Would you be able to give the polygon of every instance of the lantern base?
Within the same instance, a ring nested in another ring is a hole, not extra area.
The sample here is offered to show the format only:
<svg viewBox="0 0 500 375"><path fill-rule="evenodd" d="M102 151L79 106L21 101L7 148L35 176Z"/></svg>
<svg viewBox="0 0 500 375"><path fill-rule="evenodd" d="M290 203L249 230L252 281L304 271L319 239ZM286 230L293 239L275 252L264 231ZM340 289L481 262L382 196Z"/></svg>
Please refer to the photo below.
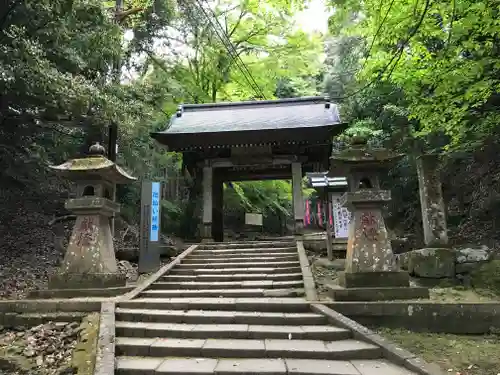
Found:
<svg viewBox="0 0 500 375"><path fill-rule="evenodd" d="M62 273L56 273L49 278L49 289L82 289L105 288L122 287L126 285L126 276L122 274L106 273L93 274L89 273L84 274Z"/></svg>
<svg viewBox="0 0 500 375"><path fill-rule="evenodd" d="M341 272L339 275L338 282L339 286L346 288L354 288L365 287L369 288L376 287L409 287L409 274L405 271L382 271L380 272Z"/></svg>

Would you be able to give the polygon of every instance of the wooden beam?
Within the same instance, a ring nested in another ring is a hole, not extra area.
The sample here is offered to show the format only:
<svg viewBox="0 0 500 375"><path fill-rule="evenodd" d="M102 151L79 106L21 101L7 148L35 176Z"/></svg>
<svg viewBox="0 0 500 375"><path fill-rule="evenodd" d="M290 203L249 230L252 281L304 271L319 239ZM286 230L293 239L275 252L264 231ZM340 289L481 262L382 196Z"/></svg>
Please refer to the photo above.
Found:
<svg viewBox="0 0 500 375"><path fill-rule="evenodd" d="M227 172L223 173L223 182L240 181L248 181L271 180L291 180L291 173L289 169L282 169L278 170L274 169L266 169L268 170L256 171L235 171Z"/></svg>
<svg viewBox="0 0 500 375"><path fill-rule="evenodd" d="M305 162L307 159L307 157L299 157L295 155L277 155L269 157L265 157L253 156L251 154L244 158L237 157L225 158L218 158L209 160L209 165L215 168L247 167L256 167L261 166L264 168L268 168L273 166L284 165L289 165L294 162L300 161Z"/></svg>

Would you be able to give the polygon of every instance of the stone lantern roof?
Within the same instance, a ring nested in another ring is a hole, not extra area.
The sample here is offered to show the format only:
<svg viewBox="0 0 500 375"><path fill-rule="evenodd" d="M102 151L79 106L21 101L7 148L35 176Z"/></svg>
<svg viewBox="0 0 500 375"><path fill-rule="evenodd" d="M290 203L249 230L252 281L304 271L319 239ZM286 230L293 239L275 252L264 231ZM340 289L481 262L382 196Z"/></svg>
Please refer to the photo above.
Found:
<svg viewBox="0 0 500 375"><path fill-rule="evenodd" d="M404 157L404 154L399 154L391 150L384 148L372 148L368 146L366 141L362 141L356 140L356 143L352 142L351 147L345 149L339 152L334 153L330 158L333 161L346 167L355 167L386 168Z"/></svg>
<svg viewBox="0 0 500 375"><path fill-rule="evenodd" d="M93 179L100 179L120 184L123 184L137 180L137 178L133 177L115 163L108 159L102 155L104 148L98 144L97 144L90 147L90 155L82 158L72 159L58 166L50 166L50 168L60 175L72 180Z"/></svg>

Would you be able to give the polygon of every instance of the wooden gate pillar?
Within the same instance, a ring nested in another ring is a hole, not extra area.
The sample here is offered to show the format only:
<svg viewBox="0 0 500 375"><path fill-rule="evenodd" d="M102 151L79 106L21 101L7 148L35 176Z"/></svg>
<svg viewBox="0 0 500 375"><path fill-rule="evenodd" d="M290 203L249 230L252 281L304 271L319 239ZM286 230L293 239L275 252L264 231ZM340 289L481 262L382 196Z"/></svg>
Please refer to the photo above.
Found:
<svg viewBox="0 0 500 375"><path fill-rule="evenodd" d="M302 166L300 162L295 162L291 164L292 176L292 185L293 207L295 226L295 234L302 234L303 230L304 222L304 205L302 193Z"/></svg>

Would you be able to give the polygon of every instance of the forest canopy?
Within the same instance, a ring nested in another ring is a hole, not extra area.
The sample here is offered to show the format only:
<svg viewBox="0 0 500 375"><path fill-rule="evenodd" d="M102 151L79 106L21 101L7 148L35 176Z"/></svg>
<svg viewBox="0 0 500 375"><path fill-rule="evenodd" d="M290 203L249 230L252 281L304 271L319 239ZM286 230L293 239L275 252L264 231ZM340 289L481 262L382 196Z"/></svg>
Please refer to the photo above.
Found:
<svg viewBox="0 0 500 375"><path fill-rule="evenodd" d="M416 184L411 156L426 151L444 151L452 155L479 150L497 137L500 76L499 44L500 22L498 3L494 1L448 0L390 0L384 1L324 0L324 11L331 15L325 32L303 30L296 17L314 1L268 0L189 0L185 1L163 0L8 0L0 12L0 170L2 180L25 187L46 185L47 166L82 153L96 140L106 142L108 125L118 124L118 161L141 179L181 176L182 156L161 150L149 137L149 132L163 129L179 104L284 98L311 95L326 95L341 105L343 119L351 124L350 134L367 133L375 139L410 156L392 172L404 191L414 191ZM259 211L266 214L289 213L291 194L287 182L260 182L251 184L233 184L226 195L226 205ZM130 221L137 219L138 186L120 188L119 199L125 203L124 216ZM181 195L165 204L166 212L177 224L183 221L185 198ZM416 199L402 195L398 211L415 212Z"/></svg>

